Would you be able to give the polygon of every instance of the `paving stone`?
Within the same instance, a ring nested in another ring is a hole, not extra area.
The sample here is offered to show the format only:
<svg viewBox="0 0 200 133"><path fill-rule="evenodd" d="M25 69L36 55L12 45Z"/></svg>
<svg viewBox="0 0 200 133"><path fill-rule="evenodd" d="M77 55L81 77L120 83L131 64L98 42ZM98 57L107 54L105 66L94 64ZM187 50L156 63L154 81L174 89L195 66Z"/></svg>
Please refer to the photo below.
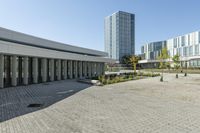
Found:
<svg viewBox="0 0 200 133"><path fill-rule="evenodd" d="M79 83L73 80L52 82L47 85L45 84L38 84L27 86L8 88L0 90L0 133L170 133L196 133L200 132L200 86L199 88L200 75L190 75L186 78L181 74L179 79L175 79L175 74L164 74L164 82L159 82L159 77L145 79L126 82L103 86L91 86L87 84ZM26 108L31 103L40 103L45 105L40 108Z"/></svg>

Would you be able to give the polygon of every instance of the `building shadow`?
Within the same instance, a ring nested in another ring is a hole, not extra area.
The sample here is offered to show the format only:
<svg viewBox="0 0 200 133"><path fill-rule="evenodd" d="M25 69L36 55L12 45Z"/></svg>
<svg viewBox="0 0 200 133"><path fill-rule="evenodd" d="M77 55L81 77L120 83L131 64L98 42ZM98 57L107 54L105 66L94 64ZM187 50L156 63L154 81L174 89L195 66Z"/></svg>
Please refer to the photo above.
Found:
<svg viewBox="0 0 200 133"><path fill-rule="evenodd" d="M0 123L16 117L20 116L36 111L47 108L48 107L52 105L77 93L78 92L83 90L91 86L92 85L77 82L74 80L65 80L61 81L49 82L47 83L30 85L26 86L12 87L8 88L0 89Z"/></svg>

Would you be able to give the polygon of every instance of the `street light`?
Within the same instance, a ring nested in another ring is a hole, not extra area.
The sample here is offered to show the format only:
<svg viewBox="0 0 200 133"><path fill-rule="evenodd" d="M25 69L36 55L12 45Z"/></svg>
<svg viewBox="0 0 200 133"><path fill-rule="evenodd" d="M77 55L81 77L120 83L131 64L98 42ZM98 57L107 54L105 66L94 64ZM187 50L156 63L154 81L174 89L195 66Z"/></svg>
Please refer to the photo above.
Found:
<svg viewBox="0 0 200 133"><path fill-rule="evenodd" d="M185 64L186 68L185 75L184 75L186 78L187 74L187 59L186 62L186 66Z"/></svg>

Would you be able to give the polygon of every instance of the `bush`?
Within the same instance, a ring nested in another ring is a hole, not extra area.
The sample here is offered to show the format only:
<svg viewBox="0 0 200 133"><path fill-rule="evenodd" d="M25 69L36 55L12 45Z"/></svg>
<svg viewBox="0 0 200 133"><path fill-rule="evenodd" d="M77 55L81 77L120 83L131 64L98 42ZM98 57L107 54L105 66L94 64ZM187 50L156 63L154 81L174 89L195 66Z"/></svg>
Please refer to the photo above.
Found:
<svg viewBox="0 0 200 133"><path fill-rule="evenodd" d="M120 82L120 77L118 76L116 76L114 80L115 82L116 83Z"/></svg>
<svg viewBox="0 0 200 133"><path fill-rule="evenodd" d="M133 75L129 75L128 79L133 79Z"/></svg>
<svg viewBox="0 0 200 133"><path fill-rule="evenodd" d="M140 76L152 77L159 76L161 75L158 73L138 73L138 74L137 76L133 76L133 72L132 74L116 75L107 75L99 76L98 79L102 84L111 84L121 82L129 81L134 79L138 80L136 79L140 79Z"/></svg>

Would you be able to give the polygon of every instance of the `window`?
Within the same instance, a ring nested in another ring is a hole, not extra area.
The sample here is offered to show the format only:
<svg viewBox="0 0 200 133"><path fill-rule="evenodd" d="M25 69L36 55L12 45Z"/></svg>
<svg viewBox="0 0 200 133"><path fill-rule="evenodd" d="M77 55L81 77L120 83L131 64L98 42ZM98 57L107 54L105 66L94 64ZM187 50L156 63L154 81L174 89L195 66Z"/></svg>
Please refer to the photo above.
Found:
<svg viewBox="0 0 200 133"><path fill-rule="evenodd" d="M195 55L199 55L199 45L195 45Z"/></svg>
<svg viewBox="0 0 200 133"><path fill-rule="evenodd" d="M185 46L185 37L183 35L181 38L181 46Z"/></svg>
<svg viewBox="0 0 200 133"><path fill-rule="evenodd" d="M188 56L188 47L184 47L183 50L183 56Z"/></svg>
<svg viewBox="0 0 200 133"><path fill-rule="evenodd" d="M200 31L199 33L199 38L198 36L199 42L200 44Z"/></svg>
<svg viewBox="0 0 200 133"><path fill-rule="evenodd" d="M174 48L177 48L178 46L178 39L176 37L174 40Z"/></svg>
<svg viewBox="0 0 200 133"><path fill-rule="evenodd" d="M189 56L192 56L193 54L193 47L191 45L189 48Z"/></svg>

